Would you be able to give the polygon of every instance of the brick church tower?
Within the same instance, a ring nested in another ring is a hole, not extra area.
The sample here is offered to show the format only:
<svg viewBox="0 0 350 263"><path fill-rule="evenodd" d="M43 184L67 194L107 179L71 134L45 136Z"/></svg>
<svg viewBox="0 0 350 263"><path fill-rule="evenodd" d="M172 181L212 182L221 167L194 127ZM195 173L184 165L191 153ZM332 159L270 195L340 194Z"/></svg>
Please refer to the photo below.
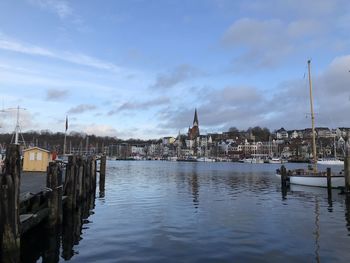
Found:
<svg viewBox="0 0 350 263"><path fill-rule="evenodd" d="M188 133L188 137L191 141L192 140L196 138L199 137L200 133L199 132L199 123L198 118L197 111L195 108L194 120L193 121L193 125L191 129L190 127Z"/></svg>

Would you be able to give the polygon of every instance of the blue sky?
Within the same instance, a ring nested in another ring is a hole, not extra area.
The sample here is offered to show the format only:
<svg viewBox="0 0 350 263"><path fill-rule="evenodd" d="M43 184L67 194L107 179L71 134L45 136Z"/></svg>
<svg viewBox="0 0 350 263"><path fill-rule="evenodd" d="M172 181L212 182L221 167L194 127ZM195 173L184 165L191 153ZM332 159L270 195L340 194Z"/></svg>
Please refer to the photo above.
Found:
<svg viewBox="0 0 350 263"><path fill-rule="evenodd" d="M282 127L289 129L310 127L308 88L305 76L307 59L312 59L312 73L317 126L350 126L347 116L350 112L350 5L344 0L294 1L272 1L187 0L182 1L168 0L71 1L65 0L2 0L0 5L0 98L4 109L20 106L27 110L21 112L21 125L23 130L41 130L64 131L65 116L69 115L69 129L90 134L116 136L120 138L157 138L185 132L192 123L195 106L198 110L201 133L220 132L234 126L240 129L256 126L267 127L272 130ZM14 112L1 112L0 133L13 130L15 123Z"/></svg>

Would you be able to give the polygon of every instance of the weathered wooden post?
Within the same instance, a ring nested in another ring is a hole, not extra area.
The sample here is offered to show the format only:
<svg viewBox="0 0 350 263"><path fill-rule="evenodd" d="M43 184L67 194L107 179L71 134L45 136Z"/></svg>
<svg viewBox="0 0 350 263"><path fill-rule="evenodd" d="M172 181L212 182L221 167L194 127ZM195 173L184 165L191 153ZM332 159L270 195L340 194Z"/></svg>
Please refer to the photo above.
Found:
<svg viewBox="0 0 350 263"><path fill-rule="evenodd" d="M94 196L95 196L96 190L96 169L97 165L96 164L97 162L95 157L90 161L92 162L91 165L91 170L92 180L91 185Z"/></svg>
<svg viewBox="0 0 350 263"><path fill-rule="evenodd" d="M286 188L287 186L287 171L284 165L282 165L281 168L281 186L282 188Z"/></svg>
<svg viewBox="0 0 350 263"><path fill-rule="evenodd" d="M332 190L331 175L331 168L327 168L327 187L328 197L331 197L332 195Z"/></svg>
<svg viewBox="0 0 350 263"><path fill-rule="evenodd" d="M48 199L49 215L49 225L52 226L59 224L62 222L62 195L63 191L62 182L62 171L59 166L58 163L54 162L50 162L48 167L47 174L47 186L50 190L51 192Z"/></svg>
<svg viewBox="0 0 350 263"><path fill-rule="evenodd" d="M21 166L19 145L12 144L7 147L6 154L4 174L0 174L0 248L0 262L20 262L20 252L19 211L20 174Z"/></svg>
<svg viewBox="0 0 350 263"><path fill-rule="evenodd" d="M83 161L81 156L80 155L77 161L77 166L78 164L77 171L77 201L80 202L83 200L83 186L84 178L83 180L84 172L84 168Z"/></svg>
<svg viewBox="0 0 350 263"><path fill-rule="evenodd" d="M66 207L70 210L74 207L75 207L76 197L76 175L75 171L76 165L76 156L73 155L68 157L68 162L66 168L65 183L65 187L64 192L67 197Z"/></svg>
<svg viewBox="0 0 350 263"><path fill-rule="evenodd" d="M104 196L105 186L105 182L106 166L106 157L107 156L103 155L100 160L100 174L99 183L100 194L101 196L101 192Z"/></svg>
<svg viewBox="0 0 350 263"><path fill-rule="evenodd" d="M59 262L60 244L60 231L59 226L54 226L50 228L49 228L47 232L47 240L44 240L48 243L46 244L47 248L43 254L42 257L42 263L46 263Z"/></svg>
<svg viewBox="0 0 350 263"><path fill-rule="evenodd" d="M346 147L346 154L344 162L344 168L345 186L345 192L349 194L350 192L350 151L349 142L348 140Z"/></svg>

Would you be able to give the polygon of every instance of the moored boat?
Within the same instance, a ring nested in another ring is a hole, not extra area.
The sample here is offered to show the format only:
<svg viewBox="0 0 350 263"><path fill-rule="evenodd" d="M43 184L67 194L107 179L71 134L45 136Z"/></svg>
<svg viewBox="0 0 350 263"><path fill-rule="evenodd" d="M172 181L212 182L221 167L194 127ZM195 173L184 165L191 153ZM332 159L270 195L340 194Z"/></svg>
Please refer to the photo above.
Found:
<svg viewBox="0 0 350 263"><path fill-rule="evenodd" d="M327 187L327 176L325 172L321 172L315 173L311 170L310 171L306 171L302 169L292 170L291 172L288 176L290 184L318 187ZM331 179L332 188L344 187L345 183L344 174L341 172L336 174L332 174ZM279 179L281 176L280 170L277 170L276 175Z"/></svg>
<svg viewBox="0 0 350 263"><path fill-rule="evenodd" d="M317 161L318 164L327 165L344 165L344 161L340 160L336 158L327 158L329 159L322 158Z"/></svg>
<svg viewBox="0 0 350 263"><path fill-rule="evenodd" d="M311 114L312 134L312 153L313 159L312 161L313 167L309 167L312 168L307 170L302 169L298 169L288 172L287 174L290 184L291 184L320 187L327 187L327 176L325 172L318 172L317 169L317 154L316 150L315 129L315 120L313 108L312 86L311 73L311 62L309 59L308 64L308 77L309 81L310 103ZM341 171L339 174L332 174L331 179L332 188L335 188L345 186L345 180L344 175ZM276 176L281 177L281 173L277 170Z"/></svg>

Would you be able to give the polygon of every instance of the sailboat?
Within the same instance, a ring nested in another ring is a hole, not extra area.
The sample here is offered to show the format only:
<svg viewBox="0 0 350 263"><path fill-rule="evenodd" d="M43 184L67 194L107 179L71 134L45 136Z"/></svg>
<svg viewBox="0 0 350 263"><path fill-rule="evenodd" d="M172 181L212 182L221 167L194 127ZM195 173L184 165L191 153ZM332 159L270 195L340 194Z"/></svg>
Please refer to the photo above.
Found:
<svg viewBox="0 0 350 263"><path fill-rule="evenodd" d="M341 160L337 158L336 151L335 134L334 137L334 157L332 158L324 158L317 160L318 164L327 165L344 165L344 161Z"/></svg>
<svg viewBox="0 0 350 263"><path fill-rule="evenodd" d="M309 81L310 103L311 112L312 130L312 145L313 165L312 169L306 170L302 169L298 169L291 171L288 176L291 184L320 187L327 187L327 179L326 172L317 172L317 155L316 150L315 127L315 121L313 107L312 87L311 72L311 62L312 61L308 60L308 75ZM335 188L340 187L345 185L345 181L344 174L341 172L337 174L332 174L332 187ZM278 169L276 176L280 178L281 174Z"/></svg>

